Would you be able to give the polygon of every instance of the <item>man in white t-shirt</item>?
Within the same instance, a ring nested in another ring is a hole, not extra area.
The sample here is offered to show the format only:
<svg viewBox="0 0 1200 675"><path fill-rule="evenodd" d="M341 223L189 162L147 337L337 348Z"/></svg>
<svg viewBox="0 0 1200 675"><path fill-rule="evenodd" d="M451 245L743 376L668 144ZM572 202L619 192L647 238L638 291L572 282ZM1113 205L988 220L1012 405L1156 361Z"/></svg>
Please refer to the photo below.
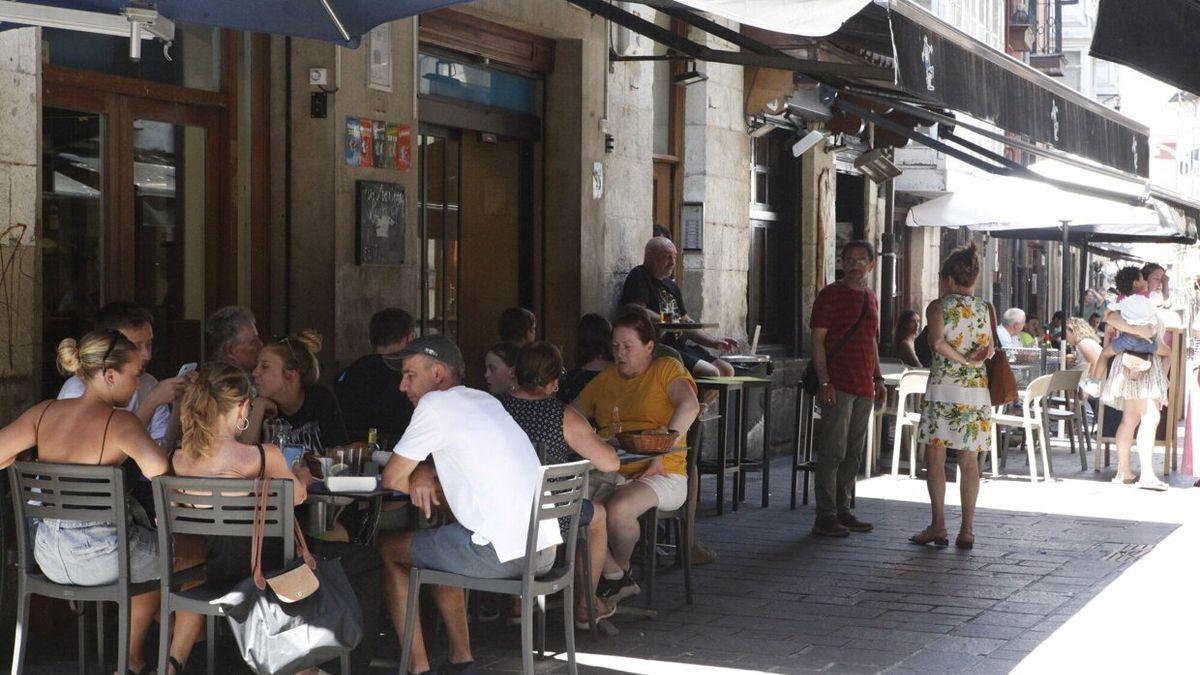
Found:
<svg viewBox="0 0 1200 675"><path fill-rule="evenodd" d="M410 568L419 567L484 578L519 578L524 570L528 525L538 485L540 463L528 437L492 394L462 386L465 368L461 353L452 340L439 334L417 338L401 351L384 357L389 366L402 368L401 388L415 405L414 416L383 469L382 486L408 493L413 503L429 517L443 496L457 522L430 529L385 534L380 536L379 549L384 559L387 600L397 635L403 635ZM479 672L470 651L464 597L461 589L435 588L434 596L446 625L450 648L448 672ZM556 520L544 522L538 532L538 572L548 571L554 562L555 545L563 542ZM415 674L430 670L418 617L410 664L402 664ZM431 457L437 471L422 462Z"/></svg>
<svg viewBox="0 0 1200 675"><path fill-rule="evenodd" d="M144 308L132 302L118 301L107 304L98 311L94 319L95 330L102 331L115 330L131 341L138 350L142 371L139 377L139 386L125 409L137 415L145 425L152 439L167 451L174 449L179 433L178 416L172 417L172 403L187 382L182 378L174 377L160 381L144 371L152 356L154 334L151 314ZM62 385L57 399L68 399L82 397L86 385L76 376L72 376Z"/></svg>

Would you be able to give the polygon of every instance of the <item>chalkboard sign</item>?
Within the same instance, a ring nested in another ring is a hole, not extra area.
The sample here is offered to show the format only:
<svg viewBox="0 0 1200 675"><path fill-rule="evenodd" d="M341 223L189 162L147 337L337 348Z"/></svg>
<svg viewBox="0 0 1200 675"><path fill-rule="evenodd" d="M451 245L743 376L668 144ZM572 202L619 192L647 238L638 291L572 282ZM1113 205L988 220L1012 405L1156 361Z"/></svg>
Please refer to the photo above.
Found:
<svg viewBox="0 0 1200 675"><path fill-rule="evenodd" d="M357 230L357 262L361 265L374 265L393 266L402 264L405 259L405 236L406 196L403 186L392 183L360 180L356 182L357 192L356 208Z"/></svg>

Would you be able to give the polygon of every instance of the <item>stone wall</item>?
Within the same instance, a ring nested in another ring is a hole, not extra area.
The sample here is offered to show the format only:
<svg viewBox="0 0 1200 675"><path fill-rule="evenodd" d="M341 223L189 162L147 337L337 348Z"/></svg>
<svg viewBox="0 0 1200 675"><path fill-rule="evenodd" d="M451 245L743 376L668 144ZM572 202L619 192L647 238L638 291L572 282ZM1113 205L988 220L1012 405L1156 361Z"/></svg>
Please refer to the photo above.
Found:
<svg viewBox="0 0 1200 675"><path fill-rule="evenodd" d="M5 424L38 399L41 331L41 302L39 253L37 249L40 188L38 167L41 134L40 29L22 28L0 32L0 425Z"/></svg>
<svg viewBox="0 0 1200 675"><path fill-rule="evenodd" d="M747 291L750 239L749 209L750 199L750 139L746 131L743 99L744 77L742 66L703 62L702 69L708 80L687 87L685 107L683 201L704 203L704 251L683 255L685 299L692 317L720 325L719 333L746 339ZM690 38L717 49L736 50L735 46L694 28ZM725 22L727 26L736 30L738 24Z"/></svg>

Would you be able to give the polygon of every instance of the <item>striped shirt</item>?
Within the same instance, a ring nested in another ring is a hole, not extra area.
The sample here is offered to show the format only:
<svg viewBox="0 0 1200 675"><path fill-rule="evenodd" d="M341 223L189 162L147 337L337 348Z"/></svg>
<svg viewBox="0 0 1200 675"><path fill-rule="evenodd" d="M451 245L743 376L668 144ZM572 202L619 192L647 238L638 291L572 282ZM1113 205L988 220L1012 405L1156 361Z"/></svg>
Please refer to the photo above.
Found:
<svg viewBox="0 0 1200 675"><path fill-rule="evenodd" d="M863 308L864 292L855 290L839 282L828 285L819 292L814 302L810 323L811 329L826 328L825 346L827 358L827 370L830 381L836 390L862 397L874 398L874 375L876 367L879 323L878 303L872 291L867 290L867 308L862 320L854 334L834 357L829 358L830 354L842 337L853 327Z"/></svg>

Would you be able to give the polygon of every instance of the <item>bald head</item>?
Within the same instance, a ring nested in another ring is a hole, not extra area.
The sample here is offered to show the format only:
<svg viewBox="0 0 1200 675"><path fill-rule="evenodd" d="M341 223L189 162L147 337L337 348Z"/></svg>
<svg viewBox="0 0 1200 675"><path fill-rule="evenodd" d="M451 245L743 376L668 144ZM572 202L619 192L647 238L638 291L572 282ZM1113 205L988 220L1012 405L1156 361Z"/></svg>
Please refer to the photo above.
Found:
<svg viewBox="0 0 1200 675"><path fill-rule="evenodd" d="M676 248L670 240L664 237L653 237L645 244L643 264L656 279L663 279L669 277L673 272L676 260Z"/></svg>

